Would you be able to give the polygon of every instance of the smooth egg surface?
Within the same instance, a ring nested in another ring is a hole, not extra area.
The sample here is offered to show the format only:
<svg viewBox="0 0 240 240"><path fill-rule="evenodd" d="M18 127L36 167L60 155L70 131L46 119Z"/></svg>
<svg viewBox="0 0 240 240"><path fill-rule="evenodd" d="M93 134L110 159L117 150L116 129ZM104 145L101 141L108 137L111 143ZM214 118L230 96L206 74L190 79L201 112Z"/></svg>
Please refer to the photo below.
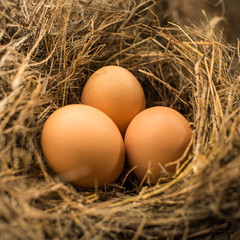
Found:
<svg viewBox="0 0 240 240"><path fill-rule="evenodd" d="M89 105L95 107L99 109L108 115L115 123L118 127L123 136L124 135L127 127L132 119L140 112L145 109L145 97L144 92L139 82L136 78L131 72L124 68L118 66L114 66L110 65L99 69L94 73L91 76L86 83L83 89L81 97L81 103Z"/></svg>
<svg viewBox="0 0 240 240"><path fill-rule="evenodd" d="M89 187L104 186L104 184L112 182L118 178L123 168L125 157L125 151L122 137L117 127L111 119L105 114L99 110L87 105L79 104L75 104L62 107L52 113L45 123L42 131L41 140L41 145L43 153L50 167L63 179L73 183L81 187Z"/></svg>
<svg viewBox="0 0 240 240"><path fill-rule="evenodd" d="M155 183L159 178L163 169L167 170L169 172L175 172L176 165L167 165L177 160L182 156L191 140L192 132L188 122L185 117L175 110L167 107L156 107L148 108L137 115L128 126L124 139L125 145L126 156L128 163L131 168L136 167L134 172L139 179L145 178L148 171L151 182Z"/></svg>

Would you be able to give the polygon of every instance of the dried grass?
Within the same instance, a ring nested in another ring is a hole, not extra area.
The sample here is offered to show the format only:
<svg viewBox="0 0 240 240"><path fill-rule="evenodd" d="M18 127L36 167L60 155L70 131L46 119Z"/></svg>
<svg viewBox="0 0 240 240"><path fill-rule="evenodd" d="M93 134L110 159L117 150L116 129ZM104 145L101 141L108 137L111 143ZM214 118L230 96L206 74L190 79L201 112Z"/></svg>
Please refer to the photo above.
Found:
<svg viewBox="0 0 240 240"><path fill-rule="evenodd" d="M229 45L209 27L200 30L193 27L181 26L168 21L169 14L166 1L143 0L139 1L108 1L104 4L92 1L68 0L15 1L5 0L0 2L0 140L0 225L1 239L168 239L202 239L207 236L211 239L235 239L239 236L240 206L240 77L236 69L239 59L239 47ZM93 71L106 64L118 64L132 71L144 87L148 106L161 105L172 107L184 114L192 124L194 130L193 151L186 163L173 178L162 178L156 186L141 185L127 167L117 182L103 189L88 190L76 188L58 178L46 164L41 152L40 137L42 126L49 115L60 106L73 103L79 103L82 87Z"/></svg>

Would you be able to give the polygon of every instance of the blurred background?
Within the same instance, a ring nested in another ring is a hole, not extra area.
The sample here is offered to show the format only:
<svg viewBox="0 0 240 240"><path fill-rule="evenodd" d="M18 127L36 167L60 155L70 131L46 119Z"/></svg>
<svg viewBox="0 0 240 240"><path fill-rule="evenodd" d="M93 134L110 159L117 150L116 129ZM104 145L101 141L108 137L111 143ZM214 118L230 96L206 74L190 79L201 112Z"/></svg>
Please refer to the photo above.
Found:
<svg viewBox="0 0 240 240"><path fill-rule="evenodd" d="M197 26L202 25L209 23L215 28L223 31L226 41L233 43L237 43L237 40L240 36L240 0L187 0L168 0L168 4L173 21L178 22L182 24L193 24Z"/></svg>
<svg viewBox="0 0 240 240"><path fill-rule="evenodd" d="M229 43L237 44L237 40L240 36L240 0L151 0L156 4L153 10L156 15L160 12L162 13L165 8L166 12L166 17L172 21L176 23L190 25L194 25L198 27L209 24L215 29L222 31L225 38ZM81 0L86 3L93 2L97 2L100 4L106 4L111 2L115 0ZM134 3L135 1L129 0L129 4Z"/></svg>

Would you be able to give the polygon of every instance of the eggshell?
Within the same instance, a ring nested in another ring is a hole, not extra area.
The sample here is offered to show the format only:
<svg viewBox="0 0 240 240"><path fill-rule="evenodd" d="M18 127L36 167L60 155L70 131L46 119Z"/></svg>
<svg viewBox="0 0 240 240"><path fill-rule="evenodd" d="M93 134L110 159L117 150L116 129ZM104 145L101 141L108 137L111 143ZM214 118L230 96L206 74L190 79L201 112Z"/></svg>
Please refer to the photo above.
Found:
<svg viewBox="0 0 240 240"><path fill-rule="evenodd" d="M192 131L187 120L180 113L173 109L166 107L153 107L143 111L136 116L129 125L124 140L127 160L131 168L137 166L134 172L138 178L143 179L146 175L147 171L152 172L149 176L152 182L156 182L161 175L162 170L160 165L165 166L167 171L174 172L176 165L167 167L164 165L177 160L182 156L192 137Z"/></svg>
<svg viewBox="0 0 240 240"><path fill-rule="evenodd" d="M41 144L44 156L50 166L60 177L81 187L89 187L102 186L107 183L110 183L117 179L123 168L125 157L124 145L122 137L117 127L111 119L105 114L99 110L92 107L80 104L73 104L57 109L47 120L43 128L41 138Z"/></svg>
<svg viewBox="0 0 240 240"><path fill-rule="evenodd" d="M108 115L116 124L120 130L123 136L127 127L131 120L141 111L145 109L145 98L143 90L140 84L133 74L126 69L118 66L107 66L99 69L90 77L86 83L82 92L81 99L81 103L89 105L95 107L99 109Z"/></svg>

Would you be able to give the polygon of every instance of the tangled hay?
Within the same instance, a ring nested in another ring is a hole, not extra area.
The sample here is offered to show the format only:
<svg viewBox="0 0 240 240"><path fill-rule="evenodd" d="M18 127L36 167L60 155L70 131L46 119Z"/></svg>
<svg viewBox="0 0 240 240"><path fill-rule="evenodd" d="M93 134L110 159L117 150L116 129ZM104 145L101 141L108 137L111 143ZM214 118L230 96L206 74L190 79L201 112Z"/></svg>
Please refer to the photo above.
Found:
<svg viewBox="0 0 240 240"><path fill-rule="evenodd" d="M63 0L20 1L14 0L0 1L0 132L0 227L1 239L188 239L221 239L238 239L240 218L240 77L236 69L238 62L238 49L228 44L208 26L204 29L177 25L170 21L167 1L142 0L138 1L107 1L103 4L97 1ZM73 103L79 103L82 87L90 75L97 69L107 64L117 64L130 70L140 81L144 89L148 106L159 105L169 106L181 112L192 124L194 130L193 151L183 168L179 169L173 178L163 178L154 186L148 186L140 183L127 167L117 182L102 189L79 189L59 179L47 165L41 152L40 143L41 129L48 116L59 107Z"/></svg>

